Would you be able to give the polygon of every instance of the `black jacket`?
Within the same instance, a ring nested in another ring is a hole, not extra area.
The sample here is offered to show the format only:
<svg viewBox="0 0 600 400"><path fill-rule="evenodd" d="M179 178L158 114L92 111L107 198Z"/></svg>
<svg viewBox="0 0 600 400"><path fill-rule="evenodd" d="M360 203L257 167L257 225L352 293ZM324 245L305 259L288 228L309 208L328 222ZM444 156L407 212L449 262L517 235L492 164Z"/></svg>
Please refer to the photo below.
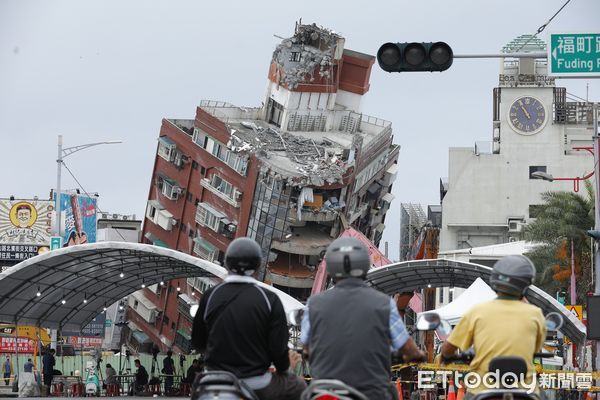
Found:
<svg viewBox="0 0 600 400"><path fill-rule="evenodd" d="M144 385L148 384L148 374L145 368L141 365L140 366L135 375L135 381L136 385Z"/></svg>
<svg viewBox="0 0 600 400"><path fill-rule="evenodd" d="M192 340L194 347L200 352L205 353L205 364L208 369L229 371L241 378L256 376L266 373L272 361L279 373L285 373L289 367L288 350L288 331L287 322L283 306L276 294L251 283L227 282L227 281L206 291L202 297L193 323Z"/></svg>

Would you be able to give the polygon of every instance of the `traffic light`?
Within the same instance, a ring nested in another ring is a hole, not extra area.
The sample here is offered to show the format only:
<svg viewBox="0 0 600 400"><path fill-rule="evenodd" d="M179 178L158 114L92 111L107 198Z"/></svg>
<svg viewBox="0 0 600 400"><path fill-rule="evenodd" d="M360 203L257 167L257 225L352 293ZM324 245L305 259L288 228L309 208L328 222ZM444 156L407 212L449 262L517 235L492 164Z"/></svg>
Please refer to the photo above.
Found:
<svg viewBox="0 0 600 400"><path fill-rule="evenodd" d="M415 42L409 43L387 43L381 46L377 54L377 59L379 64L382 69L388 72L396 72L443 71L447 69L452 65L453 59L453 52L449 45L443 42L425 42L421 43Z"/></svg>

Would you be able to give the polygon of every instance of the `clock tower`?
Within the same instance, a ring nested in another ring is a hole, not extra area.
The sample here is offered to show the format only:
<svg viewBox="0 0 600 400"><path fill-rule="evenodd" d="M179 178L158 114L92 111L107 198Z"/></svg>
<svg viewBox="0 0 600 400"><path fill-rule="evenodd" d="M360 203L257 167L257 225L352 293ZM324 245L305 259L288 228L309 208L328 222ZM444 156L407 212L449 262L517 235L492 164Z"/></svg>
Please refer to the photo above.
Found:
<svg viewBox="0 0 600 400"><path fill-rule="evenodd" d="M486 146L489 142L476 142L475 148L461 147L450 147L448 177L446 182L442 181L441 194L443 216L440 237L440 252L500 244L519 241L523 227L537 217L536 213L543 201L541 194L547 191L573 191L573 181L559 180L548 182L535 179L534 172L545 172L557 178L584 176L594 169L593 158L587 150L592 146L593 102L568 102L566 89L556 86L555 78L548 75L546 59L529 57L516 58L510 54L520 53L544 53L547 47L542 40L522 35L501 49L507 55L501 62L498 86L493 89L493 129L491 146Z"/></svg>

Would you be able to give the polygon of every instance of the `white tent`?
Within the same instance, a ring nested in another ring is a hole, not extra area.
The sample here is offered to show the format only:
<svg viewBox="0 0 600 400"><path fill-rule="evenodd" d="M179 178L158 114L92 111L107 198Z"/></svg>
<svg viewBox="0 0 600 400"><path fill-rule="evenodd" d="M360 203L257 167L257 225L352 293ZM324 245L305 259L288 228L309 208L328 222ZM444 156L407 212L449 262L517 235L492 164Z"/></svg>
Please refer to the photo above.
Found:
<svg viewBox="0 0 600 400"><path fill-rule="evenodd" d="M494 299L496 294L481 278L477 278L463 293L450 303L436 310L428 311L438 313L440 317L448 322L452 325L456 325L464 314L474 305ZM423 314L422 312L417 315Z"/></svg>

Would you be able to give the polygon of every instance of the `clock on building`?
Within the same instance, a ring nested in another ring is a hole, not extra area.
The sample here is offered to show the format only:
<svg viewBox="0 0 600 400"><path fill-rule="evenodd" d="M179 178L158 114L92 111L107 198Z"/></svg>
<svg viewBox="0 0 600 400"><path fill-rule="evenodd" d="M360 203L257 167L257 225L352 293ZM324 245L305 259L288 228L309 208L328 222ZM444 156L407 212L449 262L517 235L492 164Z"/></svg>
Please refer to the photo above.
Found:
<svg viewBox="0 0 600 400"><path fill-rule="evenodd" d="M545 125L547 118L546 110L543 104L537 99L531 96L525 96L519 98L514 101L509 110L508 117L508 121L513 130L522 135L532 135L538 133Z"/></svg>

